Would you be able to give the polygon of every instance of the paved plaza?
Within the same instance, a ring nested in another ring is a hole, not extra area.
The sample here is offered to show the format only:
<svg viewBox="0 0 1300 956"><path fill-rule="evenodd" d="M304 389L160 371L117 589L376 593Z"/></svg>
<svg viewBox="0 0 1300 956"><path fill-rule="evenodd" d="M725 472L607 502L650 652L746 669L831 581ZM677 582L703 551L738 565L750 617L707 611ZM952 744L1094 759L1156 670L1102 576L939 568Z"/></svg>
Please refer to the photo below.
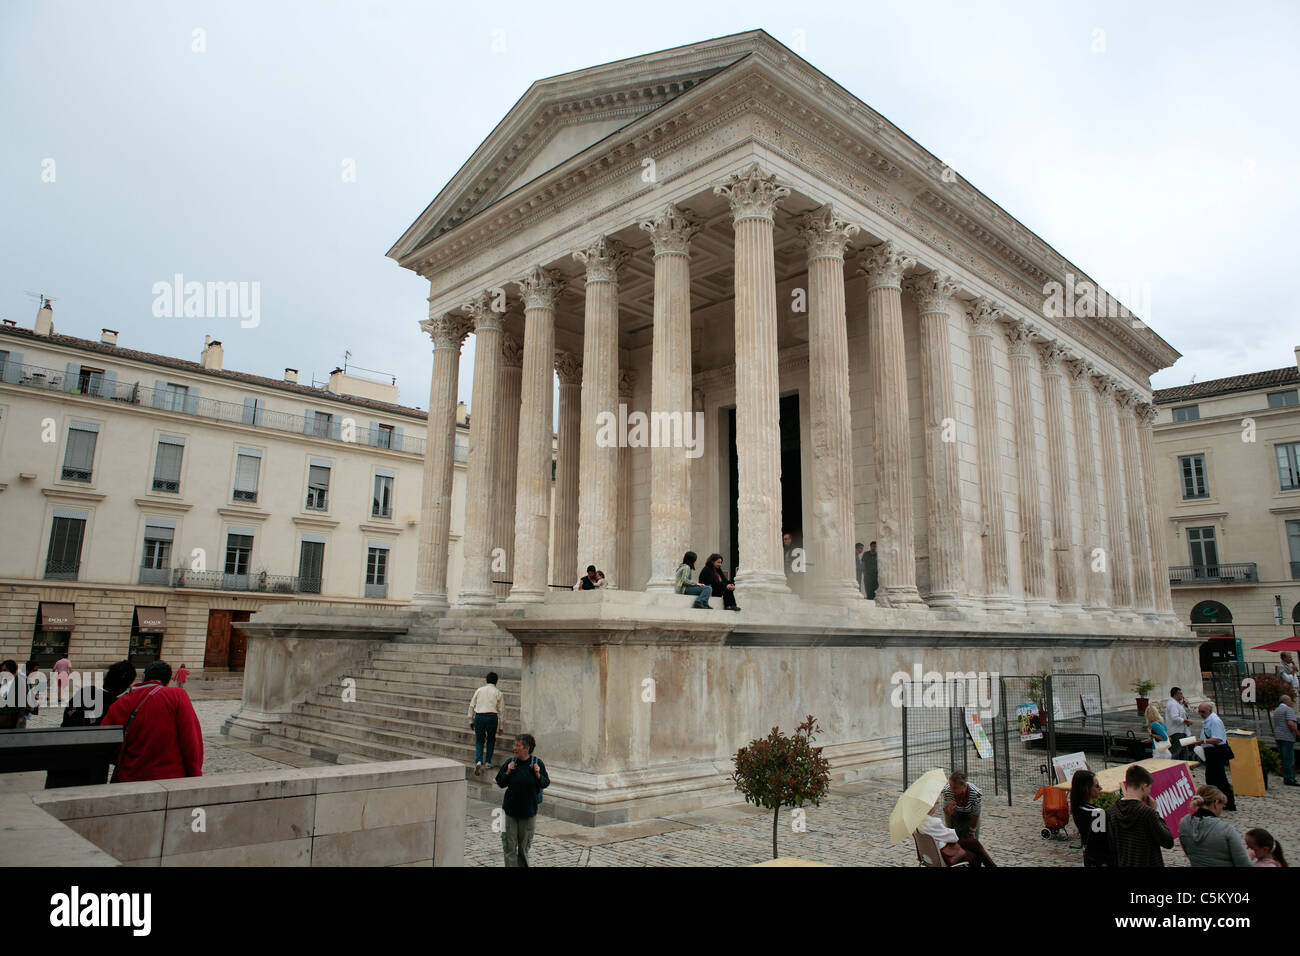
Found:
<svg viewBox="0 0 1300 956"><path fill-rule="evenodd" d="M540 815L532 851L533 862L539 866L743 866L770 860L772 814L751 806L739 805L591 829ZM917 866L912 842L890 846L888 840L888 817L901 790L901 779L885 777L869 782L833 786L824 806L806 808L806 832L792 832L789 811L783 812L779 838L780 855L839 866ZM982 824L982 840L999 866L1079 866L1078 834L1071 828L1068 839L1042 840L1041 804L1025 796L1009 808L987 789ZM195 708L204 732L206 775L326 764L307 756L222 737L219 727L239 705L238 700L195 700ZM1239 796L1237 813L1225 815L1241 833L1257 825L1269 830L1287 851L1300 847L1300 788L1285 788L1275 777L1266 798ZM501 837L491 829L493 810L500 805L470 798L466 826L466 865L502 866ZM36 789L42 787L44 774L13 774L2 777L3 789ZM1187 867L1186 856L1178 846L1163 853L1166 866ZM56 717L46 713L32 719L30 726L58 726ZM1199 769L1193 773L1198 785L1205 780Z"/></svg>

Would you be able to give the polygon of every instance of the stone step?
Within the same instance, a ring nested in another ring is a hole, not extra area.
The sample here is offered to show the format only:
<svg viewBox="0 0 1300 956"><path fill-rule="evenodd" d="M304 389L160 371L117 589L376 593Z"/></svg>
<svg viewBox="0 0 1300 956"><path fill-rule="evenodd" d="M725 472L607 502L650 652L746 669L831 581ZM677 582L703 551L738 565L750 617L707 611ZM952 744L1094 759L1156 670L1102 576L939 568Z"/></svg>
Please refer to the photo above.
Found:
<svg viewBox="0 0 1300 956"><path fill-rule="evenodd" d="M522 658L522 646L513 637L507 642L495 642L487 644L391 643L380 646L376 654L396 658L416 658L431 654L438 654L461 657L490 656L504 654L514 658Z"/></svg>
<svg viewBox="0 0 1300 956"><path fill-rule="evenodd" d="M466 745L390 732L369 731L352 725L322 724L316 719L302 715L287 715L271 736L309 743L341 753L356 754L366 757L383 760L409 759L418 757L439 756L473 765L473 744Z"/></svg>
<svg viewBox="0 0 1300 956"><path fill-rule="evenodd" d="M426 709L439 711L446 709L451 713L468 713L469 695L462 694L455 690L446 690L431 685L423 688L421 693L405 693L376 690L367 688L359 681L357 687L357 702L366 706L383 705L419 710ZM337 703L343 701L343 687L336 682L310 694L307 701L324 704ZM520 702L520 696L517 689L501 687L507 709L517 712Z"/></svg>
<svg viewBox="0 0 1300 956"><path fill-rule="evenodd" d="M357 710L354 704L327 705L311 703L294 704L293 713L316 718L333 726L349 726L362 730L386 731L410 735L414 738L456 742L460 745L475 738L466 720L456 721L452 716L418 711L408 711L403 715L387 715Z"/></svg>
<svg viewBox="0 0 1300 956"><path fill-rule="evenodd" d="M455 675L409 675L395 671L368 674L364 672L342 675L353 678L359 691L362 687L372 690L419 694L427 693L430 688L438 688L448 696L458 693L462 694L467 704L474 691L481 685L483 680ZM507 695L518 694L519 681L503 680L498 687ZM338 681L333 681L332 685L338 685Z"/></svg>
<svg viewBox="0 0 1300 956"><path fill-rule="evenodd" d="M396 661L377 659L364 666L364 670L368 671L377 676L393 673L412 675L426 675L433 678L442 676L461 677L477 681L480 687L489 671L495 671L501 679L518 680L521 675L520 668L502 665L446 663L442 662L414 661Z"/></svg>
<svg viewBox="0 0 1300 956"><path fill-rule="evenodd" d="M401 748L389 745L378 745L327 730L307 726L283 725L267 738L277 746L322 759L334 759L340 763L355 762L350 758L359 757L368 761L379 760L383 761L426 758L430 753L412 748ZM322 749L330 754L321 754Z"/></svg>

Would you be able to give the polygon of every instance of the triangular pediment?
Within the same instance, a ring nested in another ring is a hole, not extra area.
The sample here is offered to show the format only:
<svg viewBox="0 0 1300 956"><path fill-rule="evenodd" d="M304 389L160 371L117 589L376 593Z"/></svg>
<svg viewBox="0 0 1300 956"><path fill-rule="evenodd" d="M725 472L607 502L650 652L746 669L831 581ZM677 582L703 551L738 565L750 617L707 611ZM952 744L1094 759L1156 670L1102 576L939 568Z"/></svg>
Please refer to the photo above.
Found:
<svg viewBox="0 0 1300 956"><path fill-rule="evenodd" d="M766 35L761 31L751 31L536 81L388 253L398 260L629 124L654 111L748 56Z"/></svg>

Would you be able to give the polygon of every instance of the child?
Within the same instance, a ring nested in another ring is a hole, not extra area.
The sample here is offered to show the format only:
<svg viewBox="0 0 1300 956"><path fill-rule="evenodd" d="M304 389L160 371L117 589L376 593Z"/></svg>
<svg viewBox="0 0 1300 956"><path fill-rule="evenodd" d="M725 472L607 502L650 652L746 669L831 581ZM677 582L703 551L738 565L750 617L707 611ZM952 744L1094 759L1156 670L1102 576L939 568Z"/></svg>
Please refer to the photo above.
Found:
<svg viewBox="0 0 1300 956"><path fill-rule="evenodd" d="M1248 855L1252 858L1254 867L1287 867L1281 844L1275 840L1267 830L1260 828L1253 828L1245 834L1245 843Z"/></svg>

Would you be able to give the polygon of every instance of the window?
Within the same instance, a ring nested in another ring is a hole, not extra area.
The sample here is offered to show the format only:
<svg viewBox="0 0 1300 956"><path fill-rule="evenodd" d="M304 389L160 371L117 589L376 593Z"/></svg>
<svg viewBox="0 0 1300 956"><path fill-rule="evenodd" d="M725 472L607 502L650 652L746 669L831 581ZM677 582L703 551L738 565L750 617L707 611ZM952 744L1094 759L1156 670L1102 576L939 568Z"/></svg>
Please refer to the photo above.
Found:
<svg viewBox="0 0 1300 956"><path fill-rule="evenodd" d="M1300 580L1300 520L1288 520L1286 524L1289 552L1291 580Z"/></svg>
<svg viewBox="0 0 1300 956"><path fill-rule="evenodd" d="M327 438L331 437L333 416L334 415L317 411L312 417L312 432L315 436Z"/></svg>
<svg viewBox="0 0 1300 956"><path fill-rule="evenodd" d="M260 452L256 450L240 448L237 455L233 500L256 503L257 499L260 468Z"/></svg>
<svg viewBox="0 0 1300 956"><path fill-rule="evenodd" d="M306 503L306 508L310 510L326 510L330 476L330 469L328 465L313 462L309 468L309 476Z"/></svg>
<svg viewBox="0 0 1300 956"><path fill-rule="evenodd" d="M368 550L365 589L365 597L386 597L386 573L388 557L388 547L370 546Z"/></svg>
<svg viewBox="0 0 1300 956"><path fill-rule="evenodd" d="M1206 479L1204 454L1186 456L1179 457L1182 478L1183 499L1204 498L1209 496L1208 485Z"/></svg>
<svg viewBox="0 0 1300 956"><path fill-rule="evenodd" d="M182 459L184 447L184 439L167 436L160 436L157 448L155 472L153 480L152 490L178 494L180 480Z"/></svg>
<svg viewBox="0 0 1300 956"><path fill-rule="evenodd" d="M62 480L85 482L91 481L94 456L98 429L97 425L75 422L69 425L62 476Z"/></svg>
<svg viewBox="0 0 1300 956"><path fill-rule="evenodd" d="M1300 443L1288 443L1275 446L1279 477L1280 487L1283 491L1300 489Z"/></svg>
<svg viewBox="0 0 1300 956"><path fill-rule="evenodd" d="M377 472L375 476L374 493L372 501L372 517L392 518L392 496L394 479L391 473Z"/></svg>
<svg viewBox="0 0 1300 956"><path fill-rule="evenodd" d="M320 594L321 590L323 564L324 542L304 539L301 544L299 572L298 591L302 593Z"/></svg>
<svg viewBox="0 0 1300 956"><path fill-rule="evenodd" d="M146 525L139 584L169 584L171 550L174 537L174 526L150 520Z"/></svg>
<svg viewBox="0 0 1300 956"><path fill-rule="evenodd" d="M381 424L377 426L377 440L376 445L380 448L390 449L394 448L394 430L393 426Z"/></svg>
<svg viewBox="0 0 1300 956"><path fill-rule="evenodd" d="M249 572L249 567L253 538L252 534L230 532L228 536L225 563L225 572L226 576L246 577Z"/></svg>
<svg viewBox="0 0 1300 956"><path fill-rule="evenodd" d="M1300 405L1300 393L1295 389L1290 390L1268 393L1268 408L1279 408Z"/></svg>
<svg viewBox="0 0 1300 956"><path fill-rule="evenodd" d="M1191 563L1197 576L1217 577L1219 573L1215 530L1213 526L1188 528L1187 532Z"/></svg>
<svg viewBox="0 0 1300 956"><path fill-rule="evenodd" d="M104 370L94 368L82 365L79 370L77 387L81 394L88 394L102 397L103 391Z"/></svg>
<svg viewBox="0 0 1300 956"><path fill-rule="evenodd" d="M185 411L189 391L188 387L172 383L166 383L163 387L159 407L168 411L181 412Z"/></svg>
<svg viewBox="0 0 1300 956"><path fill-rule="evenodd" d="M1199 405L1189 405L1187 406L1176 407L1172 409L1174 423L1181 422L1194 421L1199 419Z"/></svg>
<svg viewBox="0 0 1300 956"><path fill-rule="evenodd" d="M86 522L84 517L64 516L56 515L53 521L47 557L45 577L58 579L77 580L84 532Z"/></svg>

